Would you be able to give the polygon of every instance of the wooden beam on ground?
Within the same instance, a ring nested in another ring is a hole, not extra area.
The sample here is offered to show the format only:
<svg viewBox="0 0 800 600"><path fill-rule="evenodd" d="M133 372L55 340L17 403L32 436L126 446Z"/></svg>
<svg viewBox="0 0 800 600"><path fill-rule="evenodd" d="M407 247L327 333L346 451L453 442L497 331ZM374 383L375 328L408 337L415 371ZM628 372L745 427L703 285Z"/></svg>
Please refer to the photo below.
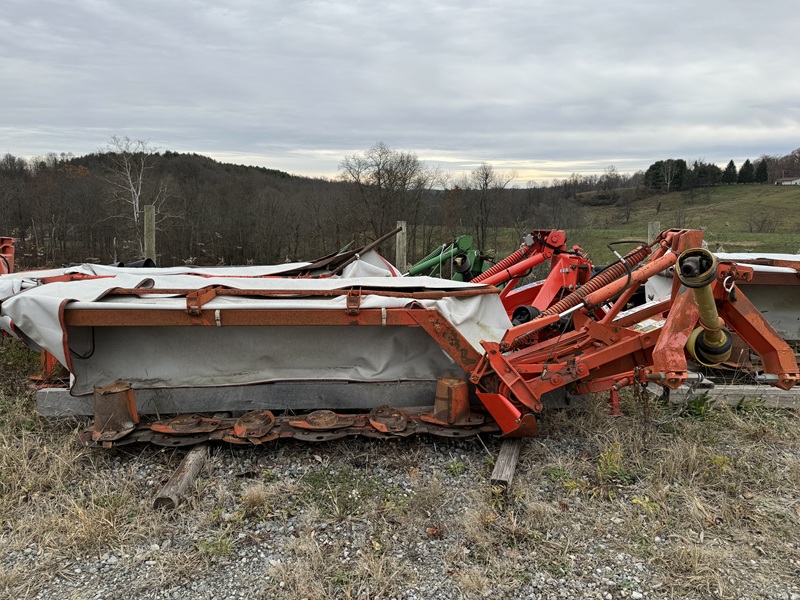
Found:
<svg viewBox="0 0 800 600"><path fill-rule="evenodd" d="M189 485L192 483L206 462L209 454L208 445L200 444L189 451L171 477L158 494L153 503L154 509L165 508L169 510L176 508Z"/></svg>
<svg viewBox="0 0 800 600"><path fill-rule="evenodd" d="M786 390L764 385L717 385L712 388L698 388L693 391L694 396L707 395L708 399L727 405L737 405L743 401L761 401L766 408L800 408L800 391L796 388ZM671 402L680 402L690 390L687 386L683 386L671 392L670 397ZM652 384L648 387L655 396L661 395L661 387Z"/></svg>
<svg viewBox="0 0 800 600"><path fill-rule="evenodd" d="M503 443L491 476L491 484L493 488L499 488L503 491L508 489L511 485L519 457L522 439L506 439Z"/></svg>

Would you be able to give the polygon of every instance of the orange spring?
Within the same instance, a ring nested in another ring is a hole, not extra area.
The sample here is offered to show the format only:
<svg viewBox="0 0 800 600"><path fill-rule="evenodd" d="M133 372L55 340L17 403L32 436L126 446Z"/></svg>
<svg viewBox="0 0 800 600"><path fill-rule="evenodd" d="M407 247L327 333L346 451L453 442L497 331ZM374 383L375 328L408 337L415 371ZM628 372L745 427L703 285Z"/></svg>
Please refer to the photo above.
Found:
<svg viewBox="0 0 800 600"><path fill-rule="evenodd" d="M577 246L573 246L573 251L577 253L579 256L585 260L589 260L589 256L588 254L585 250L580 247L576 245Z"/></svg>
<svg viewBox="0 0 800 600"><path fill-rule="evenodd" d="M471 280L471 283L478 283L504 270L520 261L528 256L533 247L531 246L524 246L519 249L486 271L477 276Z"/></svg>
<svg viewBox="0 0 800 600"><path fill-rule="evenodd" d="M623 276L631 269L637 265L650 253L649 246L640 246L624 257L622 262L615 263L591 279L587 283L544 311L541 316L548 316L560 313L579 304L585 296L602 288Z"/></svg>
<svg viewBox="0 0 800 600"><path fill-rule="evenodd" d="M558 314L578 305L586 295L598 290L621 277L638 264L651 252L649 246L640 246L623 257L623 262L615 263L591 279L587 283L541 313L538 318ZM510 345L508 350L515 350L529 345L535 341L535 331L514 339Z"/></svg>

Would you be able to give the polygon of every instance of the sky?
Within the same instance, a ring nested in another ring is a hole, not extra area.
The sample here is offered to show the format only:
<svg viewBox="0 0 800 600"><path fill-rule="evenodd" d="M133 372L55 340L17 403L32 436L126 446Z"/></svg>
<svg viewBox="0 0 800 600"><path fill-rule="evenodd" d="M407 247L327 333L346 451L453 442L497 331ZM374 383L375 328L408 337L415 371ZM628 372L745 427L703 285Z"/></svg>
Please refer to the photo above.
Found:
<svg viewBox="0 0 800 600"><path fill-rule="evenodd" d="M800 13L795 0L670 0L498 0L491 2L436 0L371 1L239 0L1 0L0 5L0 153L26 157L65 152L81 155L104 149L113 135L146 141L159 149L203 154L225 162L263 166L306 176L337 177L340 160L382 142L394 149L414 153L428 165L457 176L487 162L500 172L515 172L515 184L601 172L611 164L621 172L634 172L664 158L702 159L722 165L768 154L786 154L800 146Z"/></svg>

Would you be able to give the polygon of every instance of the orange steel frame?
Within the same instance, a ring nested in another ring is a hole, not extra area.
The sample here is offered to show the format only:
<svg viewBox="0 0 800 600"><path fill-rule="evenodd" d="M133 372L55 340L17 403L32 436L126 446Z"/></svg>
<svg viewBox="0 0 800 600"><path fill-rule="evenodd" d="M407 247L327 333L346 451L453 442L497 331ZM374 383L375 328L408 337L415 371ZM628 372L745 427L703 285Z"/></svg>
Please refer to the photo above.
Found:
<svg viewBox="0 0 800 600"><path fill-rule="evenodd" d="M472 290L398 292L375 289L348 289L311 292L292 290L236 290L214 285L198 290L169 289L112 289L111 295L173 294L186 297L186 310L156 309L79 309L64 302L59 313L64 327L149 326L398 326L423 328L467 374L481 403L507 437L535 435L537 431L536 414L542 410L542 396L567 385L579 393L610 391L613 399L620 388L655 381L674 389L688 379L685 342L698 323L698 311L693 295L681 289L676 277L671 298L619 316L638 286L651 276L674 265L679 253L702 244L702 231L670 230L663 232L643 253L652 253L648 261L627 271L620 277L583 288L591 273L590 263L578 248L566 253L565 236L561 231L536 232L542 243L519 250L482 279L489 285L507 283L502 293L494 287ZM712 286L721 319L762 357L765 372L772 374L771 384L789 390L798 380L798 369L793 352L735 284L753 280L753 268L722 261ZM500 293L507 311L525 303L547 312L529 322L510 328L499 342L481 342L485 352L478 352L438 310L422 306L421 300ZM345 309L210 309L205 306L215 296L278 297L346 297ZM550 274L544 282L517 290L513 287L523 273L550 258ZM361 309L361 297L375 295L409 299L404 308ZM87 276L69 275L52 280L83 279ZM581 294L560 298L572 290L582 290ZM568 331L562 328L568 317L573 327ZM65 338L65 356L70 356Z"/></svg>
<svg viewBox="0 0 800 600"><path fill-rule="evenodd" d="M114 309L71 309L66 304L61 312L64 326L141 326L399 326L423 328L468 375L481 402L507 437L536 435L535 413L542 411L542 395L570 384L579 393L616 390L654 380L674 389L687 380L686 340L699 321L693 294L682 293L676 283L670 299L619 317L631 294L647 278L675 264L678 254L687 249L701 246L702 232L687 230L666 230L653 244L655 249L648 262L585 296L569 310L575 328L561 333L556 329L563 315L549 315L509 329L500 342L482 342L485 353L478 352L438 310L425 307L415 300L497 293L497 289L439 292L396 292L354 289L304 293L296 290L247 291L213 287L196 290L117 289L112 295L179 294L186 296L186 310ZM788 390L798 379L798 368L792 351L737 287L733 295L730 281L746 281L751 274L748 269L721 262L713 289L722 319L762 356L766 371L776 376L773 384ZM296 296L347 296L344 310L207 309L204 305L218 295L277 297ZM369 294L408 298L410 303L404 308L360 309L360 298ZM550 337L517 348L514 342L549 326Z"/></svg>
<svg viewBox="0 0 800 600"><path fill-rule="evenodd" d="M574 330L516 349L519 340L544 328L557 325L563 316L553 314L509 329L501 342L482 342L486 352L470 378L478 396L507 435L514 435L528 427L522 418L524 411L541 412L541 398L546 393L571 384L578 393L609 391L613 394L622 387L654 380L675 389L687 380L686 340L700 321L693 294L680 293L676 280L672 298L616 320L635 289L651 276L673 265L682 251L702 245L702 232L687 230L671 230L661 234L654 244L657 248L648 262L641 267L585 296L572 315ZM775 376L771 384L788 390L798 381L798 370L793 351L738 288L732 297L731 281L748 280L750 273L730 263L721 263L713 287L721 318L762 356L766 372ZM593 311L602 304L611 302L611 306L599 320L592 319Z"/></svg>

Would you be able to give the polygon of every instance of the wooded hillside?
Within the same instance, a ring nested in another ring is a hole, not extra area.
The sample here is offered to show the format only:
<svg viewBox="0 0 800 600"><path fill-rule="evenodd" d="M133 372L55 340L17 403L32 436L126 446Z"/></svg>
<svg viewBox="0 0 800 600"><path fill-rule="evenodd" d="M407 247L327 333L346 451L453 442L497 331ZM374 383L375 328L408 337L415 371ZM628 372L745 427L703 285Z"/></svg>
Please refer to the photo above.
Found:
<svg viewBox="0 0 800 600"><path fill-rule="evenodd" d="M523 188L510 186L515 174L503 173L484 163L468 174L456 178L425 165L412 153L394 150L382 144L342 159L338 180L306 178L266 168L224 164L201 155L154 151L146 142L114 137L104 151L80 157L52 154L29 161L7 153L0 161L0 234L17 239L17 269L64 265L73 262L125 263L142 257L143 206L155 205L157 225L157 261L159 265L261 264L312 259L335 251L349 244L364 245L393 230L398 220L406 220L409 230L409 258L412 262L442 243L462 234L473 234L477 248L508 254L518 246L521 231L539 228L566 228L569 242L603 253L606 242L626 237L642 238L649 221L660 221L662 227L705 227L722 242L735 242L742 233L771 239L751 244L762 250L789 251L800 225L795 217L799 191L765 184L726 184L711 176L721 169L701 161L665 160L633 175L621 174L611 165L602 175L576 175L544 185L531 183ZM756 164L770 165L770 176L800 167L800 150L783 157L763 157ZM391 241L380 248L386 256L393 257Z"/></svg>
<svg viewBox="0 0 800 600"><path fill-rule="evenodd" d="M314 258L336 251L351 242L361 246L394 229L398 220L408 221L410 260L417 258L448 236L473 233L481 247L496 246L501 227L568 227L578 223L580 214L572 189L507 189L509 178L484 165L472 177L448 184L437 171L425 167L414 155L395 151L381 144L366 152L342 159L342 178L336 181L295 176L271 169L224 164L196 154L148 152L141 142L120 139L112 151L77 157L51 154L35 162L7 155L0 162L0 234L16 237L18 268L31 268L75 262L111 263L142 258L142 211L146 204L156 205L158 262L161 267L179 264L261 264ZM391 244L382 248L390 256Z"/></svg>

